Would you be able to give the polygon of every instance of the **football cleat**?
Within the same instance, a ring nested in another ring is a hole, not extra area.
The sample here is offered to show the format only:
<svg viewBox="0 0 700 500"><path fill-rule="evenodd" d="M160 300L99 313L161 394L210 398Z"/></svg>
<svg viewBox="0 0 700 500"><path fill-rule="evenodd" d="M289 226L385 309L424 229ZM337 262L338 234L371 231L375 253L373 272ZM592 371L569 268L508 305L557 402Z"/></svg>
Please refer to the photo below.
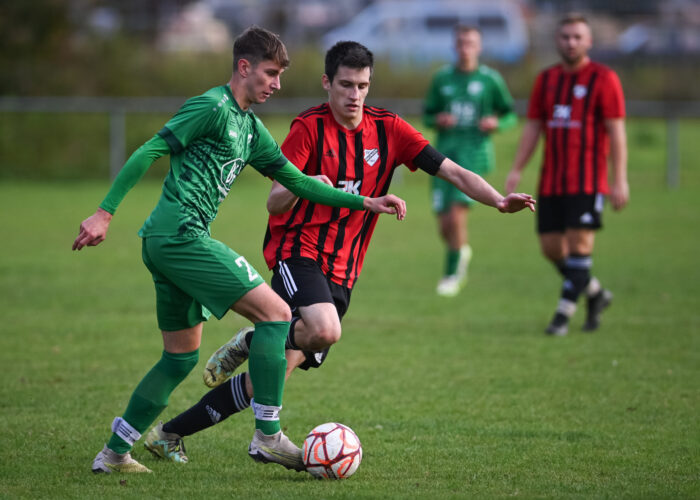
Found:
<svg viewBox="0 0 700 500"><path fill-rule="evenodd" d="M209 387L213 388L218 386L230 378L238 367L244 363L248 358L249 354L249 347L246 342L246 336L249 332L254 331L254 327L244 327L238 331L230 341L219 348L209 359L205 367L203 374L204 383Z"/></svg>
<svg viewBox="0 0 700 500"><path fill-rule="evenodd" d="M611 303L614 295L609 290L601 289L597 294L592 297L589 297L587 301L587 315L586 320L582 328L585 331L591 332L596 330L600 325L600 318L601 314Z"/></svg>
<svg viewBox="0 0 700 500"><path fill-rule="evenodd" d="M459 292L463 286L464 282L458 275L449 275L444 277L439 281L436 289L436 293L440 296L445 297L455 297Z"/></svg>
<svg viewBox="0 0 700 500"><path fill-rule="evenodd" d="M178 463L187 463L188 459L183 441L180 435L163 431L163 423L162 420L159 424L152 428L146 437L144 444L145 448L158 458L163 458Z"/></svg>
<svg viewBox="0 0 700 500"><path fill-rule="evenodd" d="M92 469L92 473L104 473L109 474L113 472L126 473L151 473L152 471L132 458L129 452L123 454L119 454L110 449L105 445L103 449L98 453L93 462Z"/></svg>
<svg viewBox="0 0 700 500"><path fill-rule="evenodd" d="M559 336L565 336L568 332L568 328L569 318L561 312L556 312L553 318L550 323L547 327L545 331L548 335Z"/></svg>
<svg viewBox="0 0 700 500"><path fill-rule="evenodd" d="M265 435L261 430L257 429L249 446L248 454L253 460L264 463L276 463L281 465L290 470L303 471L305 468L301 449L295 445L280 431L272 435Z"/></svg>

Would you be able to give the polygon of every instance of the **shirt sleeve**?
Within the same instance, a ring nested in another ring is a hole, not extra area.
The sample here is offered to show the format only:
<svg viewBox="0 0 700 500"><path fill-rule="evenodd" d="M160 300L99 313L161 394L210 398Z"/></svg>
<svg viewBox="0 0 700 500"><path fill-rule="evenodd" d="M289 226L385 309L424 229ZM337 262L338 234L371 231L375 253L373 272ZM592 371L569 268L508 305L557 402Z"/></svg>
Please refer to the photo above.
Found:
<svg viewBox="0 0 700 500"><path fill-rule="evenodd" d="M291 125L290 131L281 146L282 153L289 161L303 171L313 155L315 147L314 142L314 138L305 123L298 118L295 118Z"/></svg>
<svg viewBox="0 0 700 500"><path fill-rule="evenodd" d="M365 197L349 193L327 185L320 181L304 174L290 162L286 162L285 165L275 171L271 176L286 188L299 197L307 199L312 202L335 207L344 207L356 210L364 210L363 202Z"/></svg>
<svg viewBox="0 0 700 500"><path fill-rule="evenodd" d="M607 72L605 85L601 85L602 93L600 106L603 118L608 119L625 118L625 106L624 97L621 84L617 74L611 70Z"/></svg>
<svg viewBox="0 0 700 500"><path fill-rule="evenodd" d="M527 118L534 120L545 120L546 116L545 104L542 99L543 95L543 91L542 87L543 83L543 73L540 73L537 77L531 93L528 105Z"/></svg>
<svg viewBox="0 0 700 500"><path fill-rule="evenodd" d="M155 135L132 154L118 174L105 198L99 206L109 213L114 214L118 206L129 191L142 177L154 161L158 158L170 152L169 146L159 135Z"/></svg>
<svg viewBox="0 0 700 500"><path fill-rule="evenodd" d="M178 111L165 125L158 133L167 143L173 153L178 154L194 141L211 133L220 134L222 129L214 127L222 115L224 107L219 105L214 97L205 94L188 99Z"/></svg>
<svg viewBox="0 0 700 500"><path fill-rule="evenodd" d="M396 164L405 164L412 172L419 168L413 161L429 142L424 136L411 125L400 117L396 116L393 129L394 135L393 145L390 141L389 147L396 151Z"/></svg>
<svg viewBox="0 0 700 500"><path fill-rule="evenodd" d="M444 104L442 96L439 90L440 86L437 74L433 79L425 98L424 104L423 121L426 126L431 127L436 127L436 115L444 110Z"/></svg>
<svg viewBox="0 0 700 500"><path fill-rule="evenodd" d="M282 153L278 145L261 121L256 117L254 117L255 123L255 135L253 147L250 157L248 161L252 166L262 174L266 176L272 176L274 172L283 167L288 161Z"/></svg>

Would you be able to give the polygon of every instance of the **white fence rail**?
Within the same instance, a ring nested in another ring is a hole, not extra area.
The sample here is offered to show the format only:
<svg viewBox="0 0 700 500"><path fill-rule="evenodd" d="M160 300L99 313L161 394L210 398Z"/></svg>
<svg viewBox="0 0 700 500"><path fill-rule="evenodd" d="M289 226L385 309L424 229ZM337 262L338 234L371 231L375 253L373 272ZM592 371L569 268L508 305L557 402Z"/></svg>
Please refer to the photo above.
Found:
<svg viewBox="0 0 700 500"><path fill-rule="evenodd" d="M0 97L0 112L87 113L104 113L109 115L110 123L110 174L112 178L118 173L126 159L126 147L125 116L130 113L173 113L186 101L185 97L127 97L121 98L99 97ZM627 113L629 117L661 118L666 120L667 138L666 163L667 175L667 185L672 188L678 187L680 180L680 163L679 120L686 118L700 118L700 102L646 101L626 101ZM295 115L305 109L318 104L319 98L298 98L288 99L276 98L272 103L255 109L256 114L286 114ZM403 116L416 116L422 113L422 99L371 99L371 104L389 109ZM520 117L525 114L526 100L516 100L516 108Z"/></svg>

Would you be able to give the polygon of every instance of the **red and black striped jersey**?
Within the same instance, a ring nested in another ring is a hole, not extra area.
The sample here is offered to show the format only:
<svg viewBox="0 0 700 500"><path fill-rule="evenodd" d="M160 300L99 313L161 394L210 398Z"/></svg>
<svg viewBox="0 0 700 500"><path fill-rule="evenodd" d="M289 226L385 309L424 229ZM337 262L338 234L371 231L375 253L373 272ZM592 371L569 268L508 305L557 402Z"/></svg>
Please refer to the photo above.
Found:
<svg viewBox="0 0 700 500"><path fill-rule="evenodd" d="M608 193L607 158L609 151L609 139L605 125L605 119L623 118L625 114L624 98L619 78L613 70L601 64L591 61L575 72L566 71L560 63L539 73L532 91L527 114L529 119L541 120L545 134L545 148L539 186L539 196Z"/></svg>
<svg viewBox="0 0 700 500"><path fill-rule="evenodd" d="M324 103L303 112L293 120L290 131L281 147L284 155L307 175L326 175L336 187L352 193L373 197L385 195L388 191L394 169L404 163L412 172L417 169L412 160L429 144L422 134L396 114L377 107L364 106L362 123L355 129L350 131L336 122L328 104ZM280 260L292 257L308 257L316 260L326 275L336 283L351 289L361 271L364 259L378 216L368 211L358 211L315 204L300 198L292 209L283 214L270 216L264 242L264 257L271 270Z"/></svg>

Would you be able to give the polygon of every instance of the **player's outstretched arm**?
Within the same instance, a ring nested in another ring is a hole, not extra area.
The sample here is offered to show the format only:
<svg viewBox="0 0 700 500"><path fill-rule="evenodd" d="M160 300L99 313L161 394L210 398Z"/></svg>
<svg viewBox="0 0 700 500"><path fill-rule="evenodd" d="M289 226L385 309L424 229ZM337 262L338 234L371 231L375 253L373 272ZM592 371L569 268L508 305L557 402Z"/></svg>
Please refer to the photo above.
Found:
<svg viewBox="0 0 700 500"><path fill-rule="evenodd" d="M504 197L484 179L480 176L460 166L448 158L445 158L441 164L439 169L436 175L441 178L451 183L470 197L482 203L496 208L500 211L506 213L511 213L519 211L527 207L534 212L535 208L535 201L530 195L523 193L513 193Z"/></svg>
<svg viewBox="0 0 700 500"><path fill-rule="evenodd" d="M405 202L394 195L388 195L377 198L370 198L345 192L325 184L319 180L305 175L289 162L272 173L272 177L296 196L304 198L316 203L337 207L344 207L356 210L369 210L375 213L383 213L396 214L398 219L402 219L405 214Z"/></svg>
<svg viewBox="0 0 700 500"><path fill-rule="evenodd" d="M278 215L286 212L294 206L299 198L293 193L277 181L273 181L267 201L267 210L272 215ZM330 186L334 185L326 175L318 175L313 177Z"/></svg>
<svg viewBox="0 0 700 500"><path fill-rule="evenodd" d="M72 247L73 250L80 250L85 246L96 246L105 240L107 231L113 215L118 206L131 188L139 181L155 159L170 152L168 144L160 136L155 135L131 155L115 179L107 195L100 205L96 212L81 223L78 236L75 240Z"/></svg>

